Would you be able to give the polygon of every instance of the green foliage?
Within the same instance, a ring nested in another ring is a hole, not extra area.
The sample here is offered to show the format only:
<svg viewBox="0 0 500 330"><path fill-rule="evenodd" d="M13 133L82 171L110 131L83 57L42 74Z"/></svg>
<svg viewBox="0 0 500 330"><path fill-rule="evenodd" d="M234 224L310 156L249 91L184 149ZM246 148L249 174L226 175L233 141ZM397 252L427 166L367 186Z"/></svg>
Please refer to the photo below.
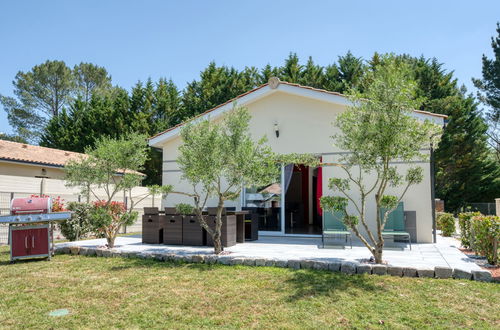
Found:
<svg viewBox="0 0 500 330"><path fill-rule="evenodd" d="M105 93L99 88L101 92L92 94L89 103L81 99L75 100L71 105L69 111L63 110L61 114L52 118L48 123L41 138L41 145L49 147L78 152L84 152L86 147L93 147L101 137L119 138L134 132L151 136L181 121L179 112L180 102L179 92L171 80L160 79L156 85L149 79L144 87L140 82L133 87L131 97L124 89L116 88L109 90ZM161 184L161 168L162 161L161 152L148 147L148 159L144 165L146 177L144 184Z"/></svg>
<svg viewBox="0 0 500 330"><path fill-rule="evenodd" d="M275 154L275 163L302 165L312 167L316 167L320 165L320 158L313 154L305 154L292 153L288 154Z"/></svg>
<svg viewBox="0 0 500 330"><path fill-rule="evenodd" d="M439 213L436 220L437 224L437 228L441 230L442 231L442 235L446 237L452 236L455 232L456 231L455 224L455 219L452 213Z"/></svg>
<svg viewBox="0 0 500 330"><path fill-rule="evenodd" d="M492 109L486 113L485 116L490 125L489 136L489 140L492 147L496 152L496 160L500 162L500 23L497 23L497 29L496 27L497 36L491 38L491 45L494 57L490 59L483 54L482 61L482 79L472 79L475 85L482 93L480 96L481 101L488 105Z"/></svg>
<svg viewBox="0 0 500 330"><path fill-rule="evenodd" d="M500 235L500 217L496 216L486 216L480 215L472 218L472 223L471 230L474 241L472 245L475 251L481 255L486 257L488 262L493 265L498 265L498 254Z"/></svg>
<svg viewBox="0 0 500 330"><path fill-rule="evenodd" d="M166 195L172 192L173 188L173 186L171 185L166 185L162 186L158 185L152 185L147 187L150 194L152 195L156 195L161 194Z"/></svg>
<svg viewBox="0 0 500 330"><path fill-rule="evenodd" d="M321 207L323 210L332 212L339 211L346 211L346 210L348 203L348 199L344 197L338 196L322 196L320 199L320 203Z"/></svg>
<svg viewBox="0 0 500 330"><path fill-rule="evenodd" d="M74 67L73 72L76 88L75 94L85 102L89 102L92 96L98 93L104 93L112 89L111 78L105 68L91 63L86 63L82 62Z"/></svg>
<svg viewBox="0 0 500 330"><path fill-rule="evenodd" d="M347 191L350 189L350 184L348 179L334 178L330 178L328 187L332 190Z"/></svg>
<svg viewBox="0 0 500 330"><path fill-rule="evenodd" d="M68 210L73 212L71 218L67 220L62 222L58 225L60 230L64 237L71 241L75 241L85 237L92 232L93 228L90 216L90 213L92 208L89 204L85 203L73 202L69 202L67 208Z"/></svg>
<svg viewBox="0 0 500 330"><path fill-rule="evenodd" d="M449 116L449 121L435 154L436 164L436 196L444 200L446 210L454 211L471 202L480 202L493 201L500 189L500 163L491 159L486 136L487 127L477 108L475 101L470 97L454 96L435 102L441 104L440 109Z"/></svg>
<svg viewBox="0 0 500 330"><path fill-rule="evenodd" d="M16 130L18 135L31 141L37 142L47 123L52 118L58 116L65 107L72 105L76 98L81 97L86 103L96 91L103 92L111 87L111 79L104 68L88 63L81 63L72 70L62 61L49 61L35 66L28 72L19 71L13 81L15 98L0 95L0 101L8 115L9 124Z"/></svg>
<svg viewBox="0 0 500 330"><path fill-rule="evenodd" d="M74 85L71 70L61 61L47 61L44 63L33 67L30 71L26 72L19 71L16 76L13 82L14 88L14 93L17 98L0 96L0 101L8 116L9 123L16 131L19 136L29 140L36 140L36 139L45 125L46 119L58 114L62 108L70 99L71 93Z"/></svg>
<svg viewBox="0 0 500 330"><path fill-rule="evenodd" d="M119 230L123 226L131 225L137 220L138 214L136 211L127 211L123 203L121 202L98 201L93 203L93 205L89 212L92 227L95 232L103 235L106 237L109 248L113 248L115 240Z"/></svg>
<svg viewBox="0 0 500 330"><path fill-rule="evenodd" d="M236 96L246 92L254 88L258 85L258 74L255 68L246 68L241 72L232 67L222 66L218 67L214 62L211 62L206 69L200 73L200 80L188 83L182 97L183 111L184 109L183 118L189 118L228 101Z"/></svg>
<svg viewBox="0 0 500 330"><path fill-rule="evenodd" d="M383 208L387 210L394 210L397 206L399 203L399 198L396 196L388 195L384 195L380 200L379 204L381 209L382 208Z"/></svg>
<svg viewBox="0 0 500 330"><path fill-rule="evenodd" d="M192 205L185 203L179 203L175 205L176 212L179 214L184 215L189 215L194 214L194 208Z"/></svg>
<svg viewBox="0 0 500 330"><path fill-rule="evenodd" d="M9 141L21 143L27 143L27 140L21 136L8 134L2 133L0 133L0 140L4 140Z"/></svg>
<svg viewBox="0 0 500 330"><path fill-rule="evenodd" d="M70 161L65 167L66 179L69 186L77 186L82 188L84 194L87 194L96 188L103 188L107 195L109 203L118 192L138 186L142 180L142 175L136 172L143 169L143 165L147 158L147 152L146 137L141 135L130 135L130 136L117 139L105 138L99 139L95 147L86 149L86 153L88 157Z"/></svg>
<svg viewBox="0 0 500 330"><path fill-rule="evenodd" d="M362 58L356 57L349 51L343 56L339 56L337 62L326 67L325 70L324 86L316 86L318 87L337 92L344 93L353 88L361 88L360 83L367 69L365 64Z"/></svg>
<svg viewBox="0 0 500 330"><path fill-rule="evenodd" d="M460 231L460 235L461 245L466 248L470 248L471 246L471 228L472 218L476 216L480 216L482 214L479 212L466 212L458 214L458 220Z"/></svg>
<svg viewBox="0 0 500 330"><path fill-rule="evenodd" d="M84 152L86 147L93 147L100 138L104 137L115 138L119 138L132 132L131 125L132 119L128 111L129 105L128 95L125 90L116 88L112 93L101 95L93 95L88 103L78 99L72 103L69 110L63 110L58 116L54 116L48 123L41 137L40 145L48 147L71 151Z"/></svg>

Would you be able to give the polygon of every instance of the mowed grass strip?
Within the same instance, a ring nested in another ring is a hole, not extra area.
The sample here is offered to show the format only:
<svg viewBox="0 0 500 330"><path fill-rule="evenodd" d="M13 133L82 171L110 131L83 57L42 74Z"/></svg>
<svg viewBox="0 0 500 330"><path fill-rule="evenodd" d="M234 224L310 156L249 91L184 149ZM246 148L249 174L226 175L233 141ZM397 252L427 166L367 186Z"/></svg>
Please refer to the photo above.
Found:
<svg viewBox="0 0 500 330"><path fill-rule="evenodd" d="M283 269L279 268L167 263L150 260L73 256L63 255L54 257L51 261L28 261L9 264L7 248L0 248L0 328L173 328L234 327L297 328L352 327L369 328L385 327L396 328L500 328L498 309L500 302L500 284L468 281L368 276L350 276L323 271ZM64 308L69 309L70 315L58 317L48 316L50 311Z"/></svg>

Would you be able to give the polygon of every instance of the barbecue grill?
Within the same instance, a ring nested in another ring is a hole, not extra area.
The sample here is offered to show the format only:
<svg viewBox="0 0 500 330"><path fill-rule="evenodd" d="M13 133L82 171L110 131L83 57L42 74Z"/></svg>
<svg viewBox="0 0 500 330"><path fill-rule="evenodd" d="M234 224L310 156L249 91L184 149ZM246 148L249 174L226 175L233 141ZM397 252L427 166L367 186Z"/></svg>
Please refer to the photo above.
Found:
<svg viewBox="0 0 500 330"><path fill-rule="evenodd" d="M0 216L0 223L9 224L10 261L21 259L36 258L45 258L50 259L54 252L53 231L55 222L67 220L71 217L71 212L51 212L52 208L52 199L49 197L33 197L29 198L16 198L11 201L10 210L10 215L6 216Z"/></svg>

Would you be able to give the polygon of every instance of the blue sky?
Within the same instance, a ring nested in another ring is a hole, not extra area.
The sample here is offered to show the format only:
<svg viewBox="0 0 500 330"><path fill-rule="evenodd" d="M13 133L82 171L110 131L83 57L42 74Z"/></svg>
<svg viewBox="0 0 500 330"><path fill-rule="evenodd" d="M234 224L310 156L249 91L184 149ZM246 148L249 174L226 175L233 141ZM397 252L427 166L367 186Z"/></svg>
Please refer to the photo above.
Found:
<svg viewBox="0 0 500 330"><path fill-rule="evenodd" d="M500 18L500 1L306 1L185 1L94 1L25 1L19 0L0 2L0 94L12 96L12 80L19 70L25 71L48 59L64 60L70 67L82 61L104 66L112 76L113 83L129 89L138 80L163 77L172 78L181 89L188 82L198 77L199 72L211 61L239 68L249 66L280 65L289 52L295 52L305 61L309 55L319 64L327 65L350 49L356 56L368 58L375 52L391 52L434 57L445 64L445 69L454 70L459 81L473 91L471 77L481 76L481 54L491 55L490 39ZM0 131L11 132L2 108L0 114Z"/></svg>

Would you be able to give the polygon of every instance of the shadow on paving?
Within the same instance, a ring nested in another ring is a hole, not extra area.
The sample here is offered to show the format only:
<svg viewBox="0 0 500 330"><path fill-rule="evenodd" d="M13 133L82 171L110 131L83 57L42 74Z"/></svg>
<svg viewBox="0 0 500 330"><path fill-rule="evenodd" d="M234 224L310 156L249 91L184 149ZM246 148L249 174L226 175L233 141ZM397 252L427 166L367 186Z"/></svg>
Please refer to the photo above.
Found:
<svg viewBox="0 0 500 330"><path fill-rule="evenodd" d="M292 301L319 295L325 296L329 296L333 298L339 293L346 294L358 294L351 291L353 289L360 289L367 292L384 291L384 288L374 285L372 280L369 276L361 275L347 275L339 272L335 272L314 270L293 270L292 277L285 282L293 288L288 300Z"/></svg>

